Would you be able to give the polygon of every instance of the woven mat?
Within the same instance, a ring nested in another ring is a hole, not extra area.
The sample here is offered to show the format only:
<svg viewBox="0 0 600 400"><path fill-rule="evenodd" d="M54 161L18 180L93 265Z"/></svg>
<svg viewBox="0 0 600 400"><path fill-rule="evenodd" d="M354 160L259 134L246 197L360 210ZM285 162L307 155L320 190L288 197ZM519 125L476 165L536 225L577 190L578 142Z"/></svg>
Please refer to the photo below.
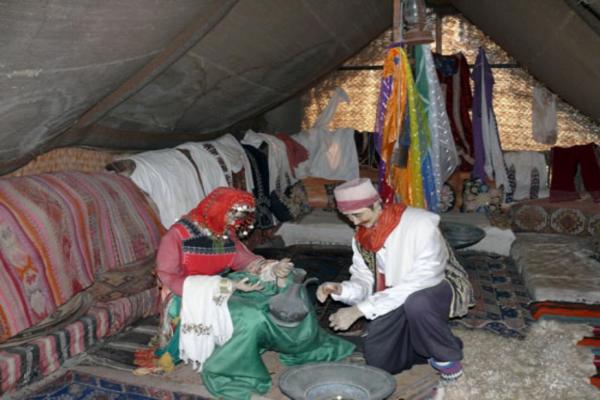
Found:
<svg viewBox="0 0 600 400"><path fill-rule="evenodd" d="M461 262L468 274L474 290L476 304L465 317L450 321L453 326L461 325L470 328L478 328L485 329L503 336L523 338L526 334L529 326L533 320L529 311L528 306L531 300L524 285L516 266L512 258L490 253L466 251L457 253Z"/></svg>
<svg viewBox="0 0 600 400"><path fill-rule="evenodd" d="M148 386L132 383L130 379L113 379L77 371L68 371L66 374L34 393L30 394L27 398L31 400L66 399L74 400L97 399L168 400L182 399L191 400L208 400L208 398L196 395L148 385Z"/></svg>

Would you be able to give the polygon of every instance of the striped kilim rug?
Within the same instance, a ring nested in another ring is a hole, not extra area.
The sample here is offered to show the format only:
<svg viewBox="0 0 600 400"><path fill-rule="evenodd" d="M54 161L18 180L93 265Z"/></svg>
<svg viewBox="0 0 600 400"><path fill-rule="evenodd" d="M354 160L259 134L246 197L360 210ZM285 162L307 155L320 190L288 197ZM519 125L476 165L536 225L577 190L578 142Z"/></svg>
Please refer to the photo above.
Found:
<svg viewBox="0 0 600 400"><path fill-rule="evenodd" d="M128 371L132 371L137 368L134 363L134 359L135 351L146 347L157 332L159 317L156 315L137 322L129 329L111 338L95 349L88 351L80 364L84 365L101 366Z"/></svg>

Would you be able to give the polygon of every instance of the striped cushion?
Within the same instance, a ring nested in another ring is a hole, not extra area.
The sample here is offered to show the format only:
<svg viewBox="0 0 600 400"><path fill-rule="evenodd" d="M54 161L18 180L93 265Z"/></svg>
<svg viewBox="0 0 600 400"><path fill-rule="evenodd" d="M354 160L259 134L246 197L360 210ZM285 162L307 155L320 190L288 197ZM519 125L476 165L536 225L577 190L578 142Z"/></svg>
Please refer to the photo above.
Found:
<svg viewBox="0 0 600 400"><path fill-rule="evenodd" d="M86 350L103 338L115 334L139 318L150 316L158 312L159 297L158 288L152 288L137 294L93 306L86 315L62 329L45 336L36 339L24 345L13 346L0 349L0 395L10 392L36 381L59 369L66 360Z"/></svg>

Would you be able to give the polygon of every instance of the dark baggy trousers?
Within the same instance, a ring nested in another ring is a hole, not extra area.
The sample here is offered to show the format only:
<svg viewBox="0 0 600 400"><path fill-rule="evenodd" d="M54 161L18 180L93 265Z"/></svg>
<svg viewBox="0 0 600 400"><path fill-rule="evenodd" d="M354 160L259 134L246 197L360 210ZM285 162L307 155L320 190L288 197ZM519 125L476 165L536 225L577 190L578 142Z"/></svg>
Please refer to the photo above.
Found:
<svg viewBox="0 0 600 400"><path fill-rule="evenodd" d="M438 361L458 361L462 359L462 343L460 339L453 335L448 324L448 316L452 293L449 285L445 280L436 286L418 291L410 295L402 306L387 314L368 322L364 342L364 354L367 364L383 369L393 374L409 369L416 364L426 363L428 358L433 358Z"/></svg>

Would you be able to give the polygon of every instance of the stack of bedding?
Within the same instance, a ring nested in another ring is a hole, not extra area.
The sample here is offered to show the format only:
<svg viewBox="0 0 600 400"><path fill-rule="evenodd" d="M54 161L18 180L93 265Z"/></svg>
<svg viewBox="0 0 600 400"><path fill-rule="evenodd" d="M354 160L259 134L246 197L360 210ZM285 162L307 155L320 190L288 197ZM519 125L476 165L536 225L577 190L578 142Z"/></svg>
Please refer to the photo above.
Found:
<svg viewBox="0 0 600 400"><path fill-rule="evenodd" d="M282 238L286 246L303 244L320 245L336 245L349 246L353 237L354 231L350 224L342 219L342 218L336 211L328 211L321 209L313 209L313 211L298 221L288 222L282 224L276 233Z"/></svg>
<svg viewBox="0 0 600 400"><path fill-rule="evenodd" d="M516 263L533 300L538 301L547 301L581 303L591 304L600 303L600 261L594 258L593 237L585 237L554 234L526 233L517 233L517 239L512 249L511 254Z"/></svg>

